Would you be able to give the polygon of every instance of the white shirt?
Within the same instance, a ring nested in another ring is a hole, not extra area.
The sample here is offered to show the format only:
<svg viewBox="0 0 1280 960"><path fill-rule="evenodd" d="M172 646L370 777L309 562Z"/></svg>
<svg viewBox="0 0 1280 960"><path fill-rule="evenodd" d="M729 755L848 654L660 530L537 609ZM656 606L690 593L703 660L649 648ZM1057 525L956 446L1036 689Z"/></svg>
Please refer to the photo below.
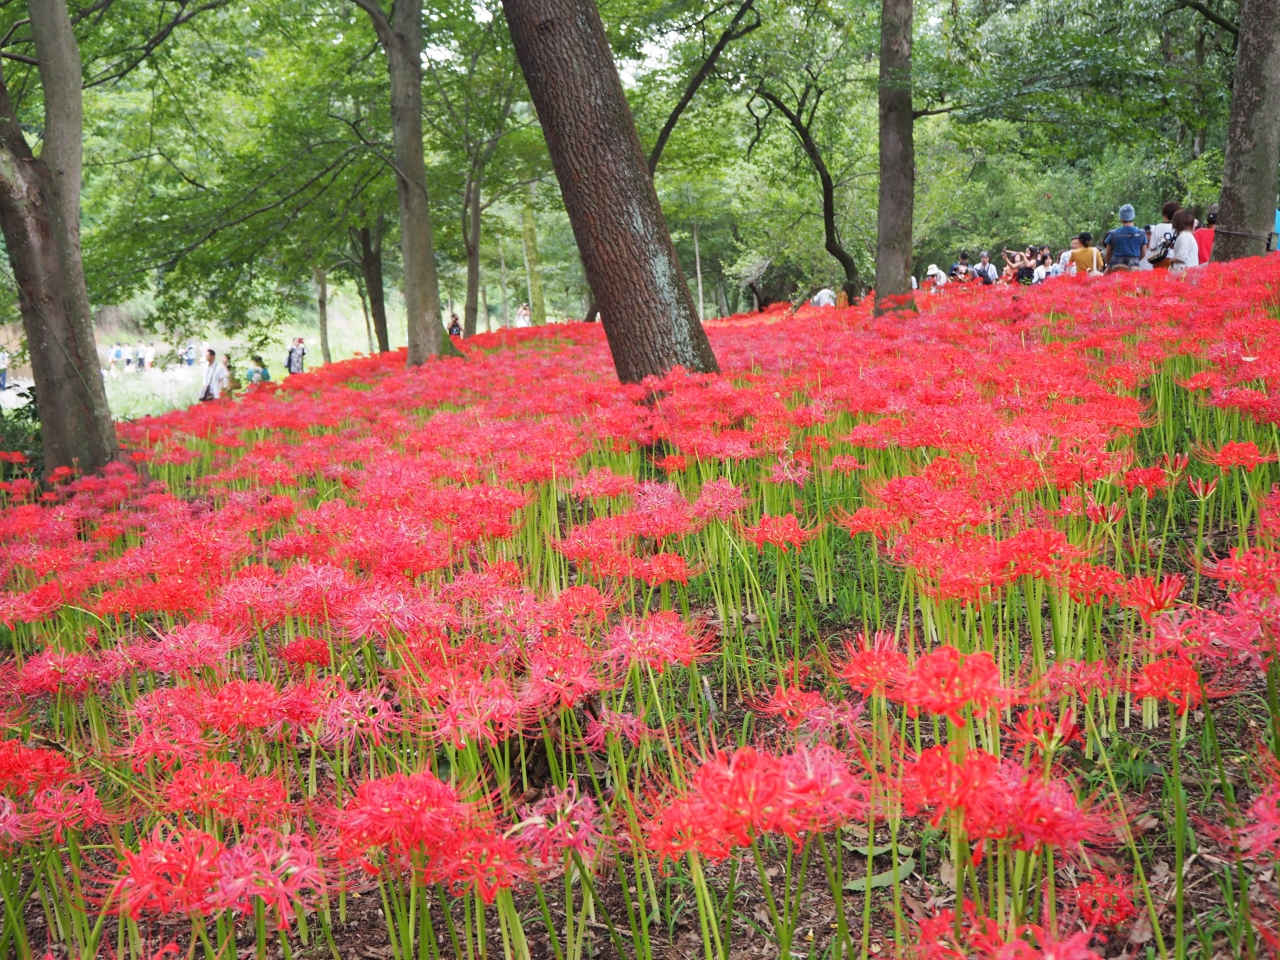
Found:
<svg viewBox="0 0 1280 960"><path fill-rule="evenodd" d="M1186 229L1177 235L1171 253L1170 273L1175 275L1184 273L1189 269L1199 266L1199 250L1193 232Z"/></svg>
<svg viewBox="0 0 1280 960"><path fill-rule="evenodd" d="M224 365L216 359L212 364L207 365L201 395L207 390L214 399L218 399L228 384L228 373Z"/></svg>
<svg viewBox="0 0 1280 960"><path fill-rule="evenodd" d="M530 312L522 308L516 310L515 321L515 327L520 328L526 328L531 326L531 321Z"/></svg>
<svg viewBox="0 0 1280 960"><path fill-rule="evenodd" d="M1165 239L1173 235L1173 228L1171 223L1166 222L1163 222L1152 225L1151 236L1149 247L1149 253L1153 253L1158 250Z"/></svg>
<svg viewBox="0 0 1280 960"><path fill-rule="evenodd" d="M1033 283L1040 283L1044 281L1048 275L1047 270L1043 264L1039 264L1034 268L1033 279Z"/></svg>
<svg viewBox="0 0 1280 960"><path fill-rule="evenodd" d="M812 306L836 306L836 293L828 288L822 288L812 298L810 302Z"/></svg>

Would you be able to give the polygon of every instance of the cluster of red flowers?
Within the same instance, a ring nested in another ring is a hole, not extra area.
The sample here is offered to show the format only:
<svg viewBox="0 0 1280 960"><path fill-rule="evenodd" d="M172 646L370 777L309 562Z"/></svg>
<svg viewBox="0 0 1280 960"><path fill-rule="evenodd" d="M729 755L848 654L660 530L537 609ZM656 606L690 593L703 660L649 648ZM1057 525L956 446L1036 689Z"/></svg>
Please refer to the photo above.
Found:
<svg viewBox="0 0 1280 960"><path fill-rule="evenodd" d="M1223 675L1273 668L1280 603L1280 466L1280 333L1264 308L1280 279L1280 257L1242 267L1208 267L1189 282L1139 275L933 297L912 317L786 306L707 324L725 376L671 375L636 386L614 382L603 332L592 324L499 332L464 341L465 357L406 371L401 353L362 358L252 389L243 397L119 426L134 461L94 477L10 480L0 488L0 620L9 654L0 663L0 846L17 853L93 841L118 856L99 872L100 906L122 915L251 916L261 906L284 928L333 888L404 881L488 902L559 871L584 873L624 856L731 858L869 821L947 830L972 856L1023 857L1084 868L1083 850L1116 847L1125 803L1088 793L1066 758L1079 740L1101 749L1132 700L1154 726L1162 702L1185 727ZM1091 932L1134 918L1129 882L1094 870L1093 879L1057 891L1090 926L1084 939L1013 925L944 912L920 925L920 943L936 957L1056 945L1085 957ZM1270 771L1241 810L1241 855L1273 858L1280 843L1280 783ZM853 641L840 656L829 627L838 614Z"/></svg>

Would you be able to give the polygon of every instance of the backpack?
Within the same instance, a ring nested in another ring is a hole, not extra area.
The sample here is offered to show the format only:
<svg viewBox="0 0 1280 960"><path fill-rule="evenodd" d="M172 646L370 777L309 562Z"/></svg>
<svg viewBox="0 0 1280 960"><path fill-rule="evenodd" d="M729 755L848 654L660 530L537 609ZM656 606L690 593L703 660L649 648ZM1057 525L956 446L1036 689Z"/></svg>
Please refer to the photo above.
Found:
<svg viewBox="0 0 1280 960"><path fill-rule="evenodd" d="M1176 240L1176 233L1170 233L1149 255L1147 259L1150 264L1154 266L1160 265L1170 258L1172 249Z"/></svg>

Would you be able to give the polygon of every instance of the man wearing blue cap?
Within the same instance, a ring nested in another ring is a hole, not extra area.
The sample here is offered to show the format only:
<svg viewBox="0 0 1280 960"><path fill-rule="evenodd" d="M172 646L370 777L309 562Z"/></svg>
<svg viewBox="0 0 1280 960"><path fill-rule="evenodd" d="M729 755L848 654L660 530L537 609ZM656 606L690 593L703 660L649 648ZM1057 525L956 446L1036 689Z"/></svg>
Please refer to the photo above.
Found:
<svg viewBox="0 0 1280 960"><path fill-rule="evenodd" d="M1148 242L1145 232L1135 226L1134 221L1136 216L1134 207L1130 204L1123 204L1119 210L1120 226L1107 234L1104 241L1105 245L1104 259L1107 265L1107 274L1119 270L1137 270L1148 249Z"/></svg>

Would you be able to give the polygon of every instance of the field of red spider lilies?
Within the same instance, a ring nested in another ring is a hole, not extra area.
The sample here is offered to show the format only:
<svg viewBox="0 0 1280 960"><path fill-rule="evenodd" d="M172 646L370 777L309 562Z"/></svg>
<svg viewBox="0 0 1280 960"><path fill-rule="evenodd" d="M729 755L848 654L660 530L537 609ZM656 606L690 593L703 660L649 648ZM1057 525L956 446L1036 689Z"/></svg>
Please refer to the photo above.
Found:
<svg viewBox="0 0 1280 960"><path fill-rule="evenodd" d="M120 429L135 467L37 485L11 462L1 489L0 958L335 958L511 960L953 957L1271 957L1280 947L1280 697L1276 654L1280 577L1280 323L1280 256L1199 270L1186 282L1147 274L1009 290L954 289L922 300L919 315L874 318L866 307L741 316L708 325L725 375L618 386L601 329L585 324L479 335L455 358L406 372L401 355L356 360Z"/></svg>

